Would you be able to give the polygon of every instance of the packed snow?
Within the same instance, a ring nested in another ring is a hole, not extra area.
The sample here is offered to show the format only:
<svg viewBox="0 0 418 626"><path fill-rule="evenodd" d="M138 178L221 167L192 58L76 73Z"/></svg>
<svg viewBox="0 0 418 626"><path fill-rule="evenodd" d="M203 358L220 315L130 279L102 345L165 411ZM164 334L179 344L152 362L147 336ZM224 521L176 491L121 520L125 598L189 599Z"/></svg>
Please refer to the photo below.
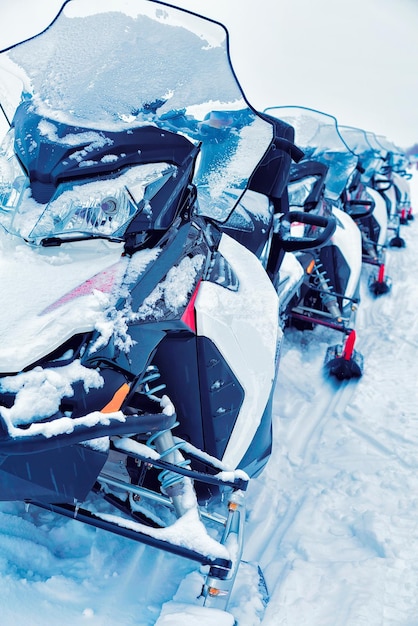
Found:
<svg viewBox="0 0 418 626"><path fill-rule="evenodd" d="M364 268L362 299L357 320L358 346L365 358L365 373L360 380L335 384L323 377L322 362L327 345L336 341L334 331L321 328L309 331L286 330L274 403L274 451L265 471L249 485L245 550L229 609L240 626L281 626L299 624L314 626L410 626L417 622L418 548L418 504L417 491L418 399L416 353L418 346L417 295L415 270L418 262L417 223L411 222L401 230L408 246L403 249L389 249L387 270L393 281L392 292L376 299L367 293L368 268ZM187 606L200 591L197 564L39 509L19 503L0 504L0 610L2 626L13 626L17 621L35 626L55 625L70 626L155 625L165 604L179 612L166 618L168 624L182 626L196 618L201 626L221 625L216 612L203 615ZM258 564L262 569L270 601L264 606L267 590L259 587ZM413 202L418 205L418 175L412 179Z"/></svg>

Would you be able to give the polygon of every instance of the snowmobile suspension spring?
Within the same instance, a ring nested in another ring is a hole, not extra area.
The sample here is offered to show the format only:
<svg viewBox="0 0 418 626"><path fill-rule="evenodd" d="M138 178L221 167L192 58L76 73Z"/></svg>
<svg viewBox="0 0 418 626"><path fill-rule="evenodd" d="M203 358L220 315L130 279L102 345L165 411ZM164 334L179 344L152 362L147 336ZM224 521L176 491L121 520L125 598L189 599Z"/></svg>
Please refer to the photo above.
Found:
<svg viewBox="0 0 418 626"><path fill-rule="evenodd" d="M338 318L342 315L341 314L336 297L331 289L330 282L327 276L326 271L322 263L319 261L315 263L314 270L315 271L314 280L315 285L320 288L320 296L321 300L333 317Z"/></svg>
<svg viewBox="0 0 418 626"><path fill-rule="evenodd" d="M158 392L165 389L165 384L160 384L155 386L151 386L151 384L160 379L160 372L156 366L149 366L144 376L141 381L141 385L143 385L143 392L150 397L155 397Z"/></svg>
<svg viewBox="0 0 418 626"><path fill-rule="evenodd" d="M326 274L326 270L321 262L317 261L316 263L315 261L314 272L315 272L314 277L314 281L316 285L321 285L319 286L325 287L329 290L330 289L329 280Z"/></svg>
<svg viewBox="0 0 418 626"><path fill-rule="evenodd" d="M149 437L146 443L149 447L155 448L160 455L160 458L165 460L171 464L180 468L188 468L190 465L190 461L184 458L181 449L186 444L180 441L176 443L173 438L172 429L179 425L179 422L175 422L172 427L158 431ZM184 476L176 472L175 469L167 469L159 473L158 477L161 487L161 491L169 496L172 500L178 516L181 516L186 510L181 493L182 493L185 480ZM164 384L152 386L160 377L160 373L157 367L150 365L142 381L143 389L148 396L155 399L159 399L155 394L165 388Z"/></svg>
<svg viewBox="0 0 418 626"><path fill-rule="evenodd" d="M163 492L183 479L181 475L169 470L163 470L158 476ZM159 447L160 458L170 457L174 458L176 452L181 450L185 445L185 442L180 441L162 450L160 446ZM153 448L153 444L156 439L160 440L164 438L165 435L169 435L171 441L173 441L171 435L171 428L159 431L148 438L146 445ZM190 460L184 459L182 455L178 455L175 463L180 467L190 467ZM179 425L179 422L175 422L172 427L173 428Z"/></svg>

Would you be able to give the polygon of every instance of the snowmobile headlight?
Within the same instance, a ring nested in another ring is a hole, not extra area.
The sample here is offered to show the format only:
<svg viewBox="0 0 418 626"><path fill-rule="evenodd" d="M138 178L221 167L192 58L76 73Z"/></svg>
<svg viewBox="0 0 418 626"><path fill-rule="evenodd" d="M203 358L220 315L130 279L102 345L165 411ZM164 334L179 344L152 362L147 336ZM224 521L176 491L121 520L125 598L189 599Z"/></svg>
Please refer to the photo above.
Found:
<svg viewBox="0 0 418 626"><path fill-rule="evenodd" d="M151 222L150 199L154 194L176 170L174 166L162 163L135 166L128 169L118 176L80 182L73 181L59 184L55 194L29 232L27 238L34 243L48 237L71 233L78 233L111 237L122 236L128 224L139 211L148 216ZM19 234L25 237L23 222Z"/></svg>
<svg viewBox="0 0 418 626"><path fill-rule="evenodd" d="M289 183L288 187L289 201L289 205L291 208L294 207L303 208L306 201L312 191L314 185L318 179L317 177L313 176L309 176L302 179Z"/></svg>
<svg viewBox="0 0 418 626"><path fill-rule="evenodd" d="M12 129L7 134L0 149L0 212L5 212L9 213L17 207L22 196L22 193L29 183L28 178L24 172L16 156L13 148L14 142L14 130Z"/></svg>

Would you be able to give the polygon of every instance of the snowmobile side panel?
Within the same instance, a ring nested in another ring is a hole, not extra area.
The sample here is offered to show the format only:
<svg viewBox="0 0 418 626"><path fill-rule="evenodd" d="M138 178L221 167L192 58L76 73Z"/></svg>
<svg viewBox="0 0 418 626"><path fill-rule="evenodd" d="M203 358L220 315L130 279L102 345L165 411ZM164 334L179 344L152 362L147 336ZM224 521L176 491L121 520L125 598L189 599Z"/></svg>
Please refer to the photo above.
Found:
<svg viewBox="0 0 418 626"><path fill-rule="evenodd" d="M206 281L202 283L196 300L197 332L211 339L230 366L239 383L245 391L244 401L223 458L224 462L235 468L246 454L247 446L243 436L244 432L251 433L250 439L254 437L269 399L276 372L278 354L277 349L283 334L279 324L278 295L257 258L227 235L223 235L218 250L227 260L238 277L239 289L235 292Z"/></svg>
<svg viewBox="0 0 418 626"><path fill-rule="evenodd" d="M272 419L272 407L274 391L273 390L270 399L262 416L261 421L258 427L251 446L240 463L239 468L243 469L251 478L258 476L266 465L271 455L273 438Z"/></svg>
<svg viewBox="0 0 418 626"><path fill-rule="evenodd" d="M203 336L195 336L185 333L169 333L160 346L153 360L157 366L166 385L168 395L174 403L180 423L176 430L178 436L188 439L196 446L219 458L223 455L244 399L244 391L214 342ZM184 384L187 384L188 394L184 393Z"/></svg>
<svg viewBox="0 0 418 626"><path fill-rule="evenodd" d="M367 193L372 196L373 200L375 204L372 217L375 219L378 225L378 236L376 240L377 245L382 246L386 245L387 236L388 218L386 209L386 205L381 195L374 189L370 187L367 187Z"/></svg>
<svg viewBox="0 0 418 626"><path fill-rule="evenodd" d="M346 263L349 269L349 274L344 289L340 288L340 293L344 293L347 298L355 298L361 274L362 248L360 230L351 217L339 209L333 207L333 212L339 223L340 223L331 239L332 244L341 250L342 256L346 259ZM348 303L345 300L343 307Z"/></svg>
<svg viewBox="0 0 418 626"><path fill-rule="evenodd" d="M213 455L219 458L223 456L231 434L235 427L236 420L244 400L244 392L236 377L226 361L222 357L216 345L206 337L197 337L199 358L198 362L201 391L201 399L203 419L203 424L205 431L205 443L209 451L213 451Z"/></svg>

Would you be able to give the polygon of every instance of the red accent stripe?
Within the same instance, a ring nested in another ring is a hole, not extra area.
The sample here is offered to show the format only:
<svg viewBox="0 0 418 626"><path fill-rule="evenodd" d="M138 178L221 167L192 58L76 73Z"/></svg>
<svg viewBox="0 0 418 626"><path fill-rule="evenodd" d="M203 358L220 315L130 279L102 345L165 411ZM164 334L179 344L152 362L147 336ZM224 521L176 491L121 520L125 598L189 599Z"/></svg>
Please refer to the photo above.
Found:
<svg viewBox="0 0 418 626"><path fill-rule="evenodd" d="M352 330L348 336L345 343L342 356L345 360L350 360L352 356L354 350L354 346L356 339L356 334L355 330Z"/></svg>
<svg viewBox="0 0 418 626"><path fill-rule="evenodd" d="M117 263L100 272L76 287L72 290L50 305L42 311L41 315L48 313L73 300L76 298L91 294L95 289L104 293L110 293L114 285L117 276L119 264Z"/></svg>
<svg viewBox="0 0 418 626"><path fill-rule="evenodd" d="M200 279L196 287L186 308L181 318L181 319L196 335L196 322L195 309L194 307L199 288L202 281Z"/></svg>

